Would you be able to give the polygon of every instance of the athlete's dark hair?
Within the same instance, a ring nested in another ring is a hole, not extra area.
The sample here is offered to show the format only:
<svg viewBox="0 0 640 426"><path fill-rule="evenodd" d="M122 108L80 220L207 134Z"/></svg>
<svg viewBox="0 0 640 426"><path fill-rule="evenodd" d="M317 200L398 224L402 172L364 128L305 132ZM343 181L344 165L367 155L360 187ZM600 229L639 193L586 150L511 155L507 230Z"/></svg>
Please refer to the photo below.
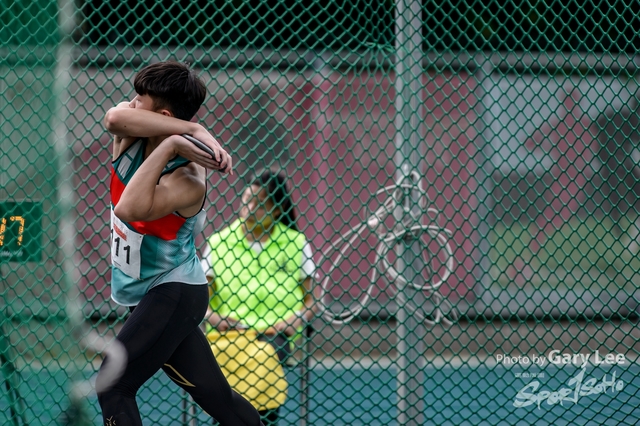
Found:
<svg viewBox="0 0 640 426"><path fill-rule="evenodd" d="M296 216L292 199L286 177L282 172L278 172L271 170L264 170L257 173L251 181L251 185L255 185L260 187L265 190L266 198L272 201L274 207L279 209L281 213L275 220L293 230L298 231L296 223Z"/></svg>
<svg viewBox="0 0 640 426"><path fill-rule="evenodd" d="M142 95L149 95L153 100L154 109L169 109L175 117L184 120L190 120L196 113L204 101L206 94L206 87L204 83L188 65L172 61L167 61L148 65L137 74L134 80L134 87L137 94Z"/></svg>

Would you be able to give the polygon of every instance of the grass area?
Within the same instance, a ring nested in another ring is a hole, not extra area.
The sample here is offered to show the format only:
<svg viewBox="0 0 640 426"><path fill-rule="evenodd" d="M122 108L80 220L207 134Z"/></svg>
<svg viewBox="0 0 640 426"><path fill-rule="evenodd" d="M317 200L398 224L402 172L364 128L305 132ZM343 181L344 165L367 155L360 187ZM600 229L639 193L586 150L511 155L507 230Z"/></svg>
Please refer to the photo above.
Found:
<svg viewBox="0 0 640 426"><path fill-rule="evenodd" d="M629 220L619 224L621 231L616 230L614 222L607 218L588 217L584 219L577 218L558 227L550 225L542 229L536 223L507 225L497 224L489 235L491 246L489 257L492 263L490 274L496 284L503 286L512 284L523 285L577 288L591 288L595 285L606 286L612 283L618 286L631 285L631 281L640 273L640 254L630 242L636 225Z"/></svg>

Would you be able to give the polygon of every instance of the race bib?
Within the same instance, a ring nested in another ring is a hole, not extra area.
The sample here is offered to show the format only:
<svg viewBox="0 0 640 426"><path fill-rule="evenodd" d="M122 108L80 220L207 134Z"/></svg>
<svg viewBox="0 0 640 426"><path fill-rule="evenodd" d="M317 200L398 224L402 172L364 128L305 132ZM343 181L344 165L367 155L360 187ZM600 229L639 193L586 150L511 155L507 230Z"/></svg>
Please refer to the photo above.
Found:
<svg viewBox="0 0 640 426"><path fill-rule="evenodd" d="M111 213L111 257L113 265L124 273L134 279L140 279L141 262L141 258L140 254L142 241L144 236L128 228L114 213L112 208Z"/></svg>

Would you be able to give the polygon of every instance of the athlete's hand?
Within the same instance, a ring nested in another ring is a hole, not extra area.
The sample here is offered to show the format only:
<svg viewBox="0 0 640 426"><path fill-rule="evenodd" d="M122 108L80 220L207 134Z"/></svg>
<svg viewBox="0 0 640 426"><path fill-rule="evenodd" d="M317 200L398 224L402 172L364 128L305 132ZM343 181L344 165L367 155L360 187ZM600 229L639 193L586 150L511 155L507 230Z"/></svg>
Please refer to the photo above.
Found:
<svg viewBox="0 0 640 426"><path fill-rule="evenodd" d="M214 153L214 158L218 163L215 169L225 173L233 174L232 167L232 159L226 150L224 150L218 141L202 126L198 126L196 131L191 135L201 141L211 148Z"/></svg>
<svg viewBox="0 0 640 426"><path fill-rule="evenodd" d="M172 151L174 155L178 155L187 159L205 168L209 169L218 170L224 173L231 173L230 158L226 152L220 148L217 157L222 158L222 162L217 161L209 154L199 148L180 135L173 135L166 139L161 143L164 145L168 145Z"/></svg>

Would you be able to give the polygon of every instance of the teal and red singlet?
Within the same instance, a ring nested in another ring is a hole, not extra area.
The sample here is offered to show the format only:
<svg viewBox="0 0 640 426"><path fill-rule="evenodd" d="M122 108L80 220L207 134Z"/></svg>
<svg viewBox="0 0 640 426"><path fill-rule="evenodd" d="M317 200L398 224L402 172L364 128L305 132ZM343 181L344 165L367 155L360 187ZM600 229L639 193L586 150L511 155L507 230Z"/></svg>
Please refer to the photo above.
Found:
<svg viewBox="0 0 640 426"><path fill-rule="evenodd" d="M202 231L206 214L203 210L194 216L186 218L175 212L153 221L124 222L114 215L114 210L126 186L143 162L146 144L146 139L139 139L130 146L112 164L112 172L110 188L111 196L111 241L112 273L111 296L116 303L126 306L135 306L150 289L164 283L173 282L197 285L207 284L207 280L199 262L195 246L195 236ZM187 165L189 161L181 157L177 157L168 162L162 172L161 176Z"/></svg>

